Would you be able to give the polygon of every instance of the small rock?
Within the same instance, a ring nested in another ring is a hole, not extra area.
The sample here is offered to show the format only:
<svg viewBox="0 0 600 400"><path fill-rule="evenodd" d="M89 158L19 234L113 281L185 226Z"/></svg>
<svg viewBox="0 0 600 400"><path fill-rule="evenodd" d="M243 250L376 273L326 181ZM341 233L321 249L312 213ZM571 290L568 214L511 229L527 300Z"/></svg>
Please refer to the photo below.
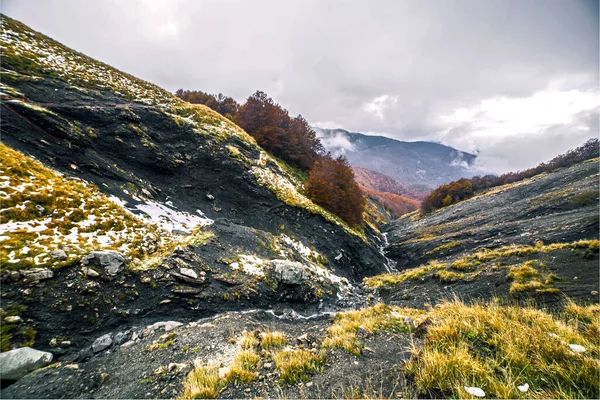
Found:
<svg viewBox="0 0 600 400"><path fill-rule="evenodd" d="M520 390L520 391L524 393L528 391L529 387L529 384L527 383L524 384L516 387Z"/></svg>
<svg viewBox="0 0 600 400"><path fill-rule="evenodd" d="M30 372L47 365L52 361L53 357L51 353L36 350L29 347L23 347L16 349L1 353L0 354L0 375L3 380L17 380Z"/></svg>
<svg viewBox="0 0 600 400"><path fill-rule="evenodd" d="M21 317L19 316L8 316L4 318L5 322L12 324L14 324L21 323L22 321Z"/></svg>
<svg viewBox="0 0 600 400"><path fill-rule="evenodd" d="M164 322L158 322L148 326L147 329L151 331L153 331L162 327L164 327L164 331L169 331L175 328L184 325L180 322L174 321L168 321Z"/></svg>
<svg viewBox="0 0 600 400"><path fill-rule="evenodd" d="M597 296L599 295L599 291L594 290L589 293L593 296Z"/></svg>
<svg viewBox="0 0 600 400"><path fill-rule="evenodd" d="M249 388L247 388L245 389L244 390L245 393L250 393L251 391L251 389Z"/></svg>
<svg viewBox="0 0 600 400"><path fill-rule="evenodd" d="M272 260L268 262L274 272L275 277L281 282L285 284L294 285L299 285L304 282L305 278L305 267L301 263L292 261L284 260Z"/></svg>
<svg viewBox="0 0 600 400"><path fill-rule="evenodd" d="M150 283L152 280L152 278L148 276L145 276L140 279L141 283Z"/></svg>
<svg viewBox="0 0 600 400"><path fill-rule="evenodd" d="M27 270L21 272L21 276L28 281L38 281L53 278L53 271L47 268L35 268Z"/></svg>
<svg viewBox="0 0 600 400"><path fill-rule="evenodd" d="M100 274L95 270L91 268L87 268L85 267L81 269L84 275L92 278L96 278L100 276Z"/></svg>
<svg viewBox="0 0 600 400"><path fill-rule="evenodd" d="M206 197L209 201L213 201L215 198L212 194L208 193L206 196Z"/></svg>
<svg viewBox="0 0 600 400"><path fill-rule="evenodd" d="M57 347L58 345L58 340L56 338L52 338L49 343L50 346L53 347Z"/></svg>
<svg viewBox="0 0 600 400"><path fill-rule="evenodd" d="M308 382L304 385L308 388L309 388L313 386L313 382L311 381L312 382Z"/></svg>
<svg viewBox="0 0 600 400"><path fill-rule="evenodd" d="M465 391L468 393L477 397L485 397L485 393L481 388L475 387L464 387Z"/></svg>
<svg viewBox="0 0 600 400"><path fill-rule="evenodd" d="M59 249L52 251L51 254L50 254L52 258L59 260L67 260L68 257L65 251L60 249Z"/></svg>
<svg viewBox="0 0 600 400"><path fill-rule="evenodd" d="M65 311L72 311L72 305L67 305L65 309L67 310Z"/></svg>
<svg viewBox="0 0 600 400"><path fill-rule="evenodd" d="M17 281L21 276L21 274L17 271L10 271L9 274L10 279L13 281Z"/></svg>
<svg viewBox="0 0 600 400"><path fill-rule="evenodd" d="M135 344L135 341L134 340L130 340L124 343L119 347L123 348L126 348L131 346Z"/></svg>
<svg viewBox="0 0 600 400"><path fill-rule="evenodd" d="M218 371L219 378L223 379L227 376L230 371L230 367L221 367L223 368L219 368Z"/></svg>
<svg viewBox="0 0 600 400"><path fill-rule="evenodd" d="M273 368L273 364L269 362L270 363L264 363L263 366L264 369L271 369Z"/></svg>
<svg viewBox="0 0 600 400"><path fill-rule="evenodd" d="M126 260L124 256L118 252L113 250L104 250L100 251L93 251L84 257L81 262L82 266L93 265L104 268L106 274L110 276L115 276L124 269L125 260Z"/></svg>
<svg viewBox="0 0 600 400"><path fill-rule="evenodd" d="M64 367L66 368L71 369L79 369L79 365L77 364L68 364Z"/></svg>
<svg viewBox="0 0 600 400"><path fill-rule="evenodd" d="M114 341L116 345L120 345L124 343L128 338L130 332L128 331L124 331L126 332L118 332L115 336Z"/></svg>
<svg viewBox="0 0 600 400"><path fill-rule="evenodd" d="M72 341L62 341L60 344L61 347L65 348L70 347L72 343L70 342Z"/></svg>
<svg viewBox="0 0 600 400"><path fill-rule="evenodd" d="M110 374L104 372L100 374L100 380L99 378L100 385L102 385L107 382L110 377Z"/></svg>
<svg viewBox="0 0 600 400"><path fill-rule="evenodd" d="M199 278L198 277L198 274L193 270L189 268L180 268L179 271L181 274L192 278L195 279Z"/></svg>
<svg viewBox="0 0 600 400"><path fill-rule="evenodd" d="M92 350L95 354L111 346L113 342L113 340L111 334L107 334L98 338L93 342L92 346Z"/></svg>
<svg viewBox="0 0 600 400"><path fill-rule="evenodd" d="M35 211L37 215L41 217L42 216L46 213L46 211L44 207L42 205L36 204L35 207Z"/></svg>
<svg viewBox="0 0 600 400"><path fill-rule="evenodd" d="M577 353L581 353L586 352L586 348L580 345L574 344L570 344L568 345L571 349L571 350Z"/></svg>
<svg viewBox="0 0 600 400"><path fill-rule="evenodd" d="M162 305L170 303L172 301L169 299L165 299L161 301L160 300L159 304Z"/></svg>

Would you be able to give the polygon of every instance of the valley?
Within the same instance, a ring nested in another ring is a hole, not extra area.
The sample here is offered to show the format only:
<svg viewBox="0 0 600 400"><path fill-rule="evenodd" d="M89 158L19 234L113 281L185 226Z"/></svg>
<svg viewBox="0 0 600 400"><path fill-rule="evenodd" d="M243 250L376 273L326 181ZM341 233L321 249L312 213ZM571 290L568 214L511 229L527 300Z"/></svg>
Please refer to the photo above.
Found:
<svg viewBox="0 0 600 400"><path fill-rule="evenodd" d="M346 132L321 130L321 135L347 135L357 154L346 154L355 171L347 167L366 198L361 223L355 225L318 202L308 183L324 181L262 148L257 139L228 118L203 105L188 103L171 93L71 49L11 18L1 16L1 71L0 257L2 344L0 356L1 398L591 398L599 397L600 348L598 179L600 175L598 158L476 193L473 197L426 214L418 209L421 200L434 187L465 176L476 156L430 142L404 142Z"/></svg>

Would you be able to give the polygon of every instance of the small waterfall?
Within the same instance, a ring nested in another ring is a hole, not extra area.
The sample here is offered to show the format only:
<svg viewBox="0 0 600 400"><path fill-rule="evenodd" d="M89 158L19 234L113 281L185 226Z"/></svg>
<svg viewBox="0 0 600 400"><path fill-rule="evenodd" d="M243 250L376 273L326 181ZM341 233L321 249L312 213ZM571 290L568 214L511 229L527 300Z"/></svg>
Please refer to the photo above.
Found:
<svg viewBox="0 0 600 400"><path fill-rule="evenodd" d="M386 269L386 271L390 273L399 271L396 268L397 263L386 256L385 251L385 246L386 248L389 244L387 236L387 233L382 233L382 244L379 248L380 253L386 260L384 265Z"/></svg>

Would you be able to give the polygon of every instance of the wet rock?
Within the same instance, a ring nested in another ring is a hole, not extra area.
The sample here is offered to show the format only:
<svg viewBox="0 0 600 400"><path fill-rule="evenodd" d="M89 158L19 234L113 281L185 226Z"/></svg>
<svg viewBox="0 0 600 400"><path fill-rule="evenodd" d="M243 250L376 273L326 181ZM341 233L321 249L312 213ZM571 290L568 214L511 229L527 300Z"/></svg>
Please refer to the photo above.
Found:
<svg viewBox="0 0 600 400"><path fill-rule="evenodd" d="M275 277L282 283L293 285L299 285L303 283L305 279L305 270L304 266L300 263L286 260L271 260L269 264L273 270Z"/></svg>
<svg viewBox="0 0 600 400"><path fill-rule="evenodd" d="M17 380L30 372L47 365L52 361L53 357L52 353L40 351L29 347L24 347L17 349L1 353L0 354L0 375L3 380Z"/></svg>
<svg viewBox="0 0 600 400"><path fill-rule="evenodd" d="M53 278L54 274L52 270L45 268L35 268L27 270L21 272L21 277L26 280L31 282L43 280Z"/></svg>
<svg viewBox="0 0 600 400"><path fill-rule="evenodd" d="M82 266L86 266L91 265L104 268L106 274L110 276L115 276L124 269L125 257L117 251L109 250L104 250L102 251L93 251L84 257L81 262Z"/></svg>
<svg viewBox="0 0 600 400"><path fill-rule="evenodd" d="M59 249L52 251L51 254L50 254L52 258L59 260L67 260L68 257L65 251Z"/></svg>
<svg viewBox="0 0 600 400"><path fill-rule="evenodd" d="M111 346L113 342L112 336L111 334L107 334L98 338L93 342L92 347L92 352L97 353L101 351L106 349Z"/></svg>

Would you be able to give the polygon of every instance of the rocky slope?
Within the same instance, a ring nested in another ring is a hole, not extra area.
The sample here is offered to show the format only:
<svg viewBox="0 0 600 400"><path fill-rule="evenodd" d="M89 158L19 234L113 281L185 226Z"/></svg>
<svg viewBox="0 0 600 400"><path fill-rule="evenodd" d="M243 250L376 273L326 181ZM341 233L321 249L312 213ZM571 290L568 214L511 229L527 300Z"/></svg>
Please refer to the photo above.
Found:
<svg viewBox="0 0 600 400"><path fill-rule="evenodd" d="M311 202L303 193L302 183L285 165L268 155L240 128L204 106L188 104L161 89L76 52L3 15L0 39L3 47L2 68L2 220L0 225L3 309L22 318L23 325L7 324L3 351L13 345L10 338L47 350L53 338L73 344L54 353L76 352L99 333L138 320L150 321L175 314L181 319L191 319L229 309L273 306L311 308L343 306L349 297L357 297L349 282L385 270L386 261L376 246L380 241L375 231L350 228L342 220Z"/></svg>
<svg viewBox="0 0 600 400"><path fill-rule="evenodd" d="M425 193L443 184L465 177L469 177L473 175L469 168L476 156L444 145L430 142L404 142L380 136L372 136L359 133L349 132L342 129L329 129L315 128L325 147L335 155L344 155L352 166L364 168L388 175L407 187L413 193Z"/></svg>
<svg viewBox="0 0 600 400"><path fill-rule="evenodd" d="M473 198L424 216L416 212L405 216L385 227L390 244L385 250L386 254L396 262L398 269L405 272L404 278L393 277L389 285L381 281L373 283L377 286L392 288L397 299L419 296L421 304L457 294L466 297L478 296L484 298L508 296L515 280L509 276L513 267L529 262L528 266L538 270L529 272L539 277L530 280L531 286L512 291L512 296L538 295L548 301L558 301L563 295L597 302L598 278L597 270L598 258L597 244L599 227L598 186L599 167L598 158L551 173L545 173L523 181L494 188ZM540 286L542 278L551 274L555 282Z"/></svg>

